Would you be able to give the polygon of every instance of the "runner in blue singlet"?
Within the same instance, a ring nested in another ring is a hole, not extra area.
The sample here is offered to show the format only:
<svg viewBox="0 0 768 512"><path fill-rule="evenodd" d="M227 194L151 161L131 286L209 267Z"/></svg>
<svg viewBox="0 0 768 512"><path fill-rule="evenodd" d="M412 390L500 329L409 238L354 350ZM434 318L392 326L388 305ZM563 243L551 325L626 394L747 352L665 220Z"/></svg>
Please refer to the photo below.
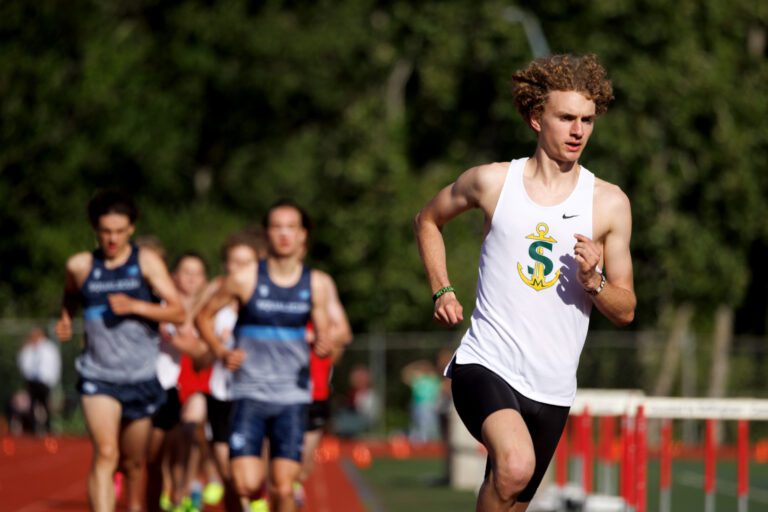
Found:
<svg viewBox="0 0 768 512"><path fill-rule="evenodd" d="M155 373L155 362L158 352L158 322L180 322L184 320L184 311L164 263L154 251L139 248L131 243L137 211L131 198L118 191L105 191L96 195L88 204L88 215L97 237L98 247L95 251L78 253L68 258L63 304L56 330L61 342L72 338L72 317L79 306L84 308L85 345L75 364L80 377L78 384L85 421L94 446L93 462L88 482L89 498L92 510L113 510L115 500L112 476L120 460L125 471L129 491L141 484L146 448L151 427L150 418L166 397ZM131 501L130 508L140 510L142 504ZM141 496L130 491L129 496Z"/></svg>
<svg viewBox="0 0 768 512"><path fill-rule="evenodd" d="M309 377L309 350L314 349L320 356L329 354L335 345L329 334L328 305L333 280L326 274L303 265L304 246L308 233L307 215L294 202L282 201L272 206L265 217L264 224L268 245L268 257L259 264L228 275L220 289L202 309L197 318L197 325L201 335L219 359L234 371L232 388L234 405L229 441L235 487L240 496L250 498L256 496L264 480L265 468L261 456L262 441L266 438L270 444L270 498L272 511L289 512L295 510L292 486L300 470L306 406L311 400ZM235 333L236 347L227 350L214 334L213 321L216 311L236 299L240 305ZM311 317L317 334L311 346L307 343L306 326Z"/></svg>

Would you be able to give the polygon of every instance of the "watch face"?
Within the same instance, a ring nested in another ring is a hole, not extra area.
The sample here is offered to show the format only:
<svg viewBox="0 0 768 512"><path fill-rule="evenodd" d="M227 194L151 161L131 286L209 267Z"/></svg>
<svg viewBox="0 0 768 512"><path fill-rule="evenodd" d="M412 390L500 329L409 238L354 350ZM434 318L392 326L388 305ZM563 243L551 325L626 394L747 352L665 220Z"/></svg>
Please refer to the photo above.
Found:
<svg viewBox="0 0 768 512"><path fill-rule="evenodd" d="M601 279L600 283L597 288L590 290L586 290L587 293L591 295L596 295L600 293L603 289L606 283L606 278L604 274L600 272Z"/></svg>
<svg viewBox="0 0 768 512"><path fill-rule="evenodd" d="M595 291L595 294L600 293L604 287L606 283L606 279L604 274L601 273L601 281L598 287Z"/></svg>

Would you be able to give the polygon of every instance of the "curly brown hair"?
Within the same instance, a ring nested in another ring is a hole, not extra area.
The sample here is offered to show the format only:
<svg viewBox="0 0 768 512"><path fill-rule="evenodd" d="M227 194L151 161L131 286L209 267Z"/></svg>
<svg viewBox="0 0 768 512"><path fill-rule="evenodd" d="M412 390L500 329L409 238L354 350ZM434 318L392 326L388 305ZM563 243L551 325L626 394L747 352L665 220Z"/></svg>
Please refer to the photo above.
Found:
<svg viewBox="0 0 768 512"><path fill-rule="evenodd" d="M610 102L614 99L611 81L607 79L605 70L594 53L581 56L568 54L560 54L534 60L527 67L514 73L512 79L512 90L516 106L521 115L527 120L540 114L550 91L575 91L584 93L586 97L594 101L597 115L605 113Z"/></svg>

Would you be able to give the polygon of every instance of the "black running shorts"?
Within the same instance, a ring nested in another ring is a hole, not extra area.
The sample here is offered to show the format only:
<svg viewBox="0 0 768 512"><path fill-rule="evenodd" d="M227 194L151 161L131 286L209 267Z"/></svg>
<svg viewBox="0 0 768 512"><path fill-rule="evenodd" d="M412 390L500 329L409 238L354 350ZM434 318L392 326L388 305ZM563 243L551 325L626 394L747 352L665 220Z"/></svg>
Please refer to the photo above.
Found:
<svg viewBox="0 0 768 512"><path fill-rule="evenodd" d="M307 407L307 420L306 431L322 430L327 425L331 412L329 400L320 400L318 401L314 401Z"/></svg>
<svg viewBox="0 0 768 512"><path fill-rule="evenodd" d="M538 488L555 451L568 417L569 407L546 404L526 398L495 373L478 364L459 365L453 361L452 366L452 389L454 404L461 419L469 431L479 442L483 443L481 430L484 420L493 413L502 409L514 409L520 413L530 433L535 453L535 469L530 481L525 488L518 496L517 501L524 503L530 502ZM486 468L486 478L492 464L489 458Z"/></svg>
<svg viewBox="0 0 768 512"><path fill-rule="evenodd" d="M228 443L230 431L230 421L233 402L219 400L209 395L206 395L207 409L207 417L211 432L211 441L215 443Z"/></svg>
<svg viewBox="0 0 768 512"><path fill-rule="evenodd" d="M153 427L168 432L181 422L181 405L177 388L174 387L166 390L167 398L165 402L152 416L152 421Z"/></svg>

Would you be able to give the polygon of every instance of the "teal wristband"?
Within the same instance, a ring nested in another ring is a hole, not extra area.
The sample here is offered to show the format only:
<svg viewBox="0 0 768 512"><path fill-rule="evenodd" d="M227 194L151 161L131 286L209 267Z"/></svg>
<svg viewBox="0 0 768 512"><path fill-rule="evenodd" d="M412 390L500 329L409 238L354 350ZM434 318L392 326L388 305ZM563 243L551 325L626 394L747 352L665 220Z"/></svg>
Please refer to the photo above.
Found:
<svg viewBox="0 0 768 512"><path fill-rule="evenodd" d="M454 287L449 285L440 289L436 292L435 293L432 298L434 303L440 297L446 293L452 292L456 292Z"/></svg>

